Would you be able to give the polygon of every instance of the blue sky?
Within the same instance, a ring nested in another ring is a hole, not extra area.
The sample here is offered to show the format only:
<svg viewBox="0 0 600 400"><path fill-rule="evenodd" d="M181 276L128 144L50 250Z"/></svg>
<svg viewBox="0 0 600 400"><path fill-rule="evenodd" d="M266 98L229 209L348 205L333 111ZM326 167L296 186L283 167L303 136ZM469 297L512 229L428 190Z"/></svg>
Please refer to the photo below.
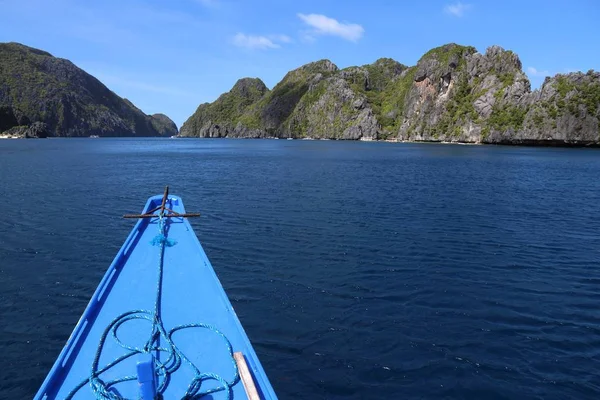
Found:
<svg viewBox="0 0 600 400"><path fill-rule="evenodd" d="M164 112L180 126L202 102L211 101L230 89L237 79L247 76L259 77L271 88L290 70L311 61L328 58L341 67L370 63L381 57L391 57L405 64L414 65L423 53L432 48L450 42L474 46L481 52L495 44L517 52L535 88L540 85L545 75L577 70L600 69L600 0L442 1L303 1L165 0L0 0L0 42L14 41L45 50L56 56L69 59L99 79L119 95L129 99L146 113Z"/></svg>

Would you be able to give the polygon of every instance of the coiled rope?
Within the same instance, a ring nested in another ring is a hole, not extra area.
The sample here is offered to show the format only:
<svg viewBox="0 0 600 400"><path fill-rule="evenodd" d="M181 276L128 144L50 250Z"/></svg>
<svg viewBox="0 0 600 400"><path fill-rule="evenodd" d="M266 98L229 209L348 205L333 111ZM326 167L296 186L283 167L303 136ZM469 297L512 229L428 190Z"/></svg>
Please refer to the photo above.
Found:
<svg viewBox="0 0 600 400"><path fill-rule="evenodd" d="M127 400L118 393L113 386L122 382L137 380L137 374L125 376L105 382L100 375L125 360L137 354L149 354L153 352L163 352L168 354L167 360L162 362L155 358L155 376L158 380L157 393L162 396L168 385L172 374L176 372L184 361L194 372L194 376L181 400L197 399L208 394L225 390L227 400L232 400L232 388L239 380L239 372L234 358L231 344L225 335L213 326L201 323L191 323L177 326L167 331L161 318L160 307L162 295L162 288L163 266L165 247L173 246L177 243L167 238L165 230L166 221L161 214L159 220L159 234L153 239L152 244L159 246L160 252L157 274L157 286L155 302L153 311L143 310L133 310L125 312L113 319L105 329L101 337L92 365L90 376L77 385L65 398L69 400L88 382L97 400ZM201 328L206 329L220 336L225 344L231 360L234 372L233 378L229 381L214 373L200 371L195 365L176 345L173 339L174 333L191 328ZM117 334L119 328L128 321L141 319L149 321L153 324L150 336L142 347L136 347L125 344L120 340ZM110 333L116 343L128 351L105 366L99 368L99 362L104 346ZM220 386L201 391L202 383L207 380L216 380ZM158 346L159 340L164 340L166 346L162 347Z"/></svg>

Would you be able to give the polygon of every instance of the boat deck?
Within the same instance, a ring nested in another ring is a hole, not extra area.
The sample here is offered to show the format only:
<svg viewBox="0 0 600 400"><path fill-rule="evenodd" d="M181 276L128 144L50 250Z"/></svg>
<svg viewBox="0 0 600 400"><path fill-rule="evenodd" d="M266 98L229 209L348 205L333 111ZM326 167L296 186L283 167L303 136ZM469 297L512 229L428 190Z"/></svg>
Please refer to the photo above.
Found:
<svg viewBox="0 0 600 400"><path fill-rule="evenodd" d="M152 243L159 232L158 217L139 220L111 265L68 341L37 395L35 399L69 398L69 393L89 377L100 340L106 328L117 316L130 310L154 310L158 281L160 246ZM226 336L235 352L243 352L261 398L272 399L276 397L265 373L205 253L188 221L184 218L171 217L166 220L166 237L175 244L165 246L160 311L164 327L167 331L179 325L198 323L212 325ZM222 336L212 330L195 327L173 333L173 341L181 352L203 373L214 373L230 383L235 375L235 363ZM127 346L143 348L150 336L152 322L144 319L126 321L118 330L118 338ZM183 397L195 374L192 368L184 361L179 369L170 376L170 380L163 394L163 399L178 399ZM105 382L123 377L136 375L136 367L139 357L135 355L111 367L99 377ZM99 369L127 353L127 349L118 344L109 332L99 360ZM138 399L138 381L134 380L113 385L121 397ZM167 206L175 212L186 213L181 198L168 195ZM89 399L96 398L89 383L87 383L74 394L73 399ZM247 399L243 383L239 381L232 387L233 399ZM144 213L161 205L162 195L148 199ZM218 380L202 380L201 392L219 386ZM226 391L220 391L205 397L215 399L227 399ZM154 356L164 363L168 353L155 351ZM160 346L166 346L165 340L160 338Z"/></svg>

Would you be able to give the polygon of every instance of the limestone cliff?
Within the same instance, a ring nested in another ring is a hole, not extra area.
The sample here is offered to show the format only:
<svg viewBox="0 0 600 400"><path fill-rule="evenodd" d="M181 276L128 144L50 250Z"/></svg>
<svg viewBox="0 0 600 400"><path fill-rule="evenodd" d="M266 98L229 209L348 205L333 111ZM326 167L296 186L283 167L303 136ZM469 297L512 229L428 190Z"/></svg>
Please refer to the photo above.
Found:
<svg viewBox="0 0 600 400"><path fill-rule="evenodd" d="M11 130L8 134L29 137L56 136L165 136L177 134L177 128L169 118L163 115L148 116L128 101L119 97L96 79L67 60L55 57L46 52L16 43L0 43L0 133Z"/></svg>
<svg viewBox="0 0 600 400"><path fill-rule="evenodd" d="M260 80L252 80L254 89L251 94L239 90L240 80L233 89L213 103L201 105L193 116L182 126L182 135L206 137L275 137L349 139L383 139L417 141L442 141L476 143L571 145L600 145L600 74L593 71L560 75L547 79L539 90L532 91L518 56L497 46L490 47L482 54L472 47L449 44L429 51L411 68L390 59L381 59L369 65L339 69L327 59L311 63L290 72L270 92Z"/></svg>

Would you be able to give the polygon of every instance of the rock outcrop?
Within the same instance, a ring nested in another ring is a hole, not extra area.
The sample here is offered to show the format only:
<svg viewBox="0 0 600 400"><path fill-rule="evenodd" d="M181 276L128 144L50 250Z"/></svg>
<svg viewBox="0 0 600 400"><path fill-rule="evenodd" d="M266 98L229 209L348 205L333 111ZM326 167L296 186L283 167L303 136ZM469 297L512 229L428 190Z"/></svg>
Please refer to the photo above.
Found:
<svg viewBox="0 0 600 400"><path fill-rule="evenodd" d="M392 140L554 145L600 145L600 74L596 72L566 74L548 78L540 89L533 91L517 55L494 45L482 54L472 47L449 44L428 51L412 68L390 59L381 59L369 65L339 69L327 59L308 64L290 72L270 91L260 80L248 78L238 81L232 90L213 102L201 105L182 127L181 134L185 136L208 137L275 137L347 139L388 139ZM250 85L254 90L240 91L240 86Z"/></svg>
<svg viewBox="0 0 600 400"><path fill-rule="evenodd" d="M530 144L547 145L595 145L599 143L600 74L591 71L587 74L575 73L548 78L540 89L532 92L529 81L516 54L496 46L489 47L485 54L477 53L474 48L448 45L428 52L418 63L413 84L405 100L407 107L398 136L400 140L449 141L475 143Z"/></svg>
<svg viewBox="0 0 600 400"><path fill-rule="evenodd" d="M46 138L50 135L48 127L45 123L39 122L35 122L30 125L24 125L14 126L3 132L3 135L16 138Z"/></svg>
<svg viewBox="0 0 600 400"><path fill-rule="evenodd" d="M230 91L222 95L213 103L205 103L200 105L192 117L189 118L180 130L180 135L213 138L233 136L243 136L250 137L254 136L247 127L240 124L240 119L251 105L255 104L269 91L265 84L258 78L244 78L237 81Z"/></svg>
<svg viewBox="0 0 600 400"><path fill-rule="evenodd" d="M0 134L17 126L20 134L26 135L25 131L37 135L41 134L40 125L31 125L37 122L45 124L43 131L49 136L165 136L178 134L174 123L164 115L148 116L128 101L119 97L96 79L67 60L54 57L46 52L16 43L0 43Z"/></svg>
<svg viewBox="0 0 600 400"><path fill-rule="evenodd" d="M178 129L176 125L169 117L161 113L157 113L150 115L150 120L153 127L158 133L161 136L172 136L178 134Z"/></svg>

